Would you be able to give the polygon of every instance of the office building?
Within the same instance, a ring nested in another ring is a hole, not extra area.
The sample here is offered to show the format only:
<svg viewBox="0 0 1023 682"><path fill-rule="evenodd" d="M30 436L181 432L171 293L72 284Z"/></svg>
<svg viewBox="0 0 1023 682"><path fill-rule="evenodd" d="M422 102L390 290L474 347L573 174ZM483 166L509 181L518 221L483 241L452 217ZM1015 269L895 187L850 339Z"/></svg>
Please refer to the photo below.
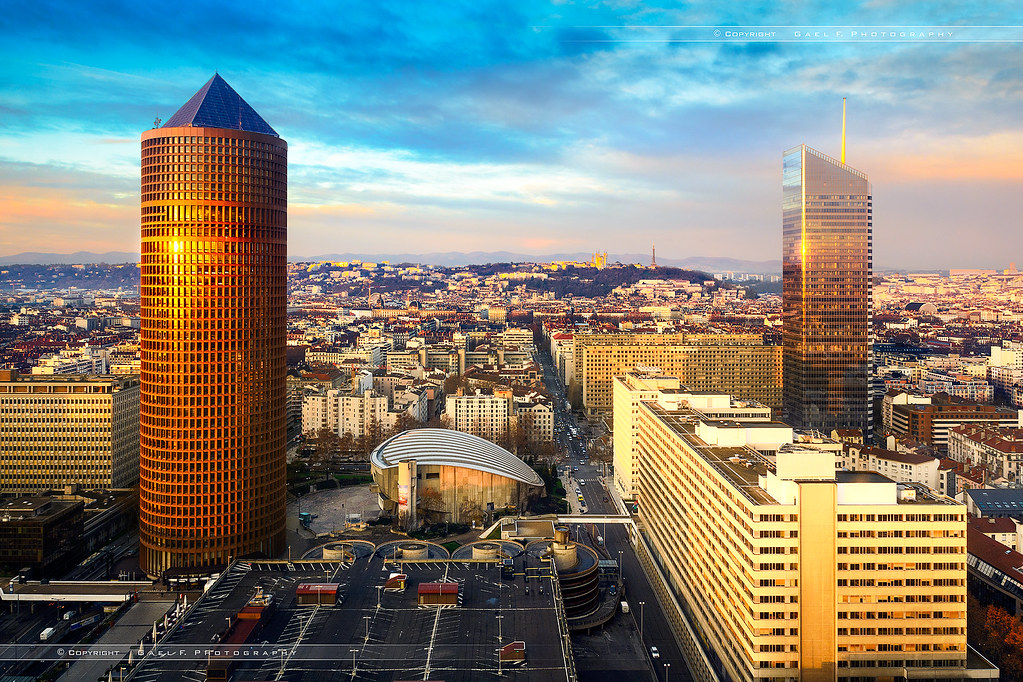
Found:
<svg viewBox="0 0 1023 682"><path fill-rule="evenodd" d="M613 384L614 406L613 458L614 470L614 484L620 497L625 500L637 500L639 493L639 444L637 440L638 428L638 410L640 402L670 397L676 402L686 405L708 419L742 420L746 422L768 423L771 419L771 410L767 406L751 401L739 401L726 394L702 393L694 394L681 385L681 381L676 377L666 376L654 371L641 371L637 370L615 378ZM782 442L792 442L792 429L785 426L784 431L780 436ZM772 426L780 426L777 421Z"/></svg>
<svg viewBox="0 0 1023 682"><path fill-rule="evenodd" d="M204 568L247 555L278 556L284 548L285 512L285 396L287 193L287 143L217 74L163 125L142 134L141 407L140 566L154 577L171 568Z"/></svg>
<svg viewBox="0 0 1023 682"><path fill-rule="evenodd" d="M781 347L765 345L760 334L696 334L615 333L611 334L574 334L572 360L574 364L569 390L570 398L581 401L587 417L592 419L612 415L612 379L638 368L656 368L661 374L678 377L691 391L708 391L733 395L741 399L754 400L774 409L781 407Z"/></svg>
<svg viewBox="0 0 1023 682"><path fill-rule="evenodd" d="M780 681L997 677L997 670L967 670L966 617L966 507L919 484L900 484L874 472L836 472L835 453L790 443L768 457L744 435L750 426L741 422L715 424L692 409L673 400L670 392L637 405L641 534L637 550L656 576L655 587L687 649L700 647L719 679Z"/></svg>
<svg viewBox="0 0 1023 682"><path fill-rule="evenodd" d="M89 489L129 488L137 484L139 473L139 412L140 390L138 377L57 374L51 375L21 375L15 370L0 370L0 495L38 493L73 485Z"/></svg>
<svg viewBox="0 0 1023 682"><path fill-rule="evenodd" d="M28 496L0 503L0 566L8 575L27 567L38 577L54 577L73 567L85 552L81 541L83 534L83 502L59 500L48 497L37 497Z"/></svg>
<svg viewBox="0 0 1023 682"><path fill-rule="evenodd" d="M783 358L784 418L797 428L812 428L828 433L837 428L869 430L871 409L868 392L869 352L869 324L871 309L871 265L872 204L871 187L865 174L804 145L785 152L783 170Z"/></svg>

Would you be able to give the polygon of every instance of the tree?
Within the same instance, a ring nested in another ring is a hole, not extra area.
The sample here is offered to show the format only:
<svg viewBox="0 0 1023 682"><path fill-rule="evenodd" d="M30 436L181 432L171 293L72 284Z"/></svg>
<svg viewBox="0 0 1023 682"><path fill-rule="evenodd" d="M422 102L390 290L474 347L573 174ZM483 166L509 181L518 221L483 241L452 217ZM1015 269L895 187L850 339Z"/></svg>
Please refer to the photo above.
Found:
<svg viewBox="0 0 1023 682"><path fill-rule="evenodd" d="M317 431L316 442L314 453L314 459L321 462L330 460L333 457L340 451L341 439L336 433L327 428L322 428Z"/></svg>
<svg viewBox="0 0 1023 682"><path fill-rule="evenodd" d="M450 429L450 425L447 419L442 415L433 415L425 425L428 428Z"/></svg>
<svg viewBox="0 0 1023 682"><path fill-rule="evenodd" d="M970 642L1001 669L1002 679L1023 679L1023 621L1000 607L993 605L984 606L976 599L969 595L968 600L968 638Z"/></svg>
<svg viewBox="0 0 1023 682"><path fill-rule="evenodd" d="M417 493L416 505L418 517L425 521L428 519L432 522L443 517L445 504L444 498L440 491L432 487L430 488L418 488Z"/></svg>
<svg viewBox="0 0 1023 682"><path fill-rule="evenodd" d="M475 499L465 498L459 506L459 520L462 522L469 522L473 524L483 519L485 515L485 511L481 502Z"/></svg>
<svg viewBox="0 0 1023 682"><path fill-rule="evenodd" d="M466 388L466 381L460 374L450 374L445 378L443 386L443 391L445 395L455 395L459 388Z"/></svg>
<svg viewBox="0 0 1023 682"><path fill-rule="evenodd" d="M394 427L386 433L386 438L414 429L420 428L422 424L418 419L407 413L401 413L396 419Z"/></svg>
<svg viewBox="0 0 1023 682"><path fill-rule="evenodd" d="M350 455L357 450L357 445L355 437L351 433L346 431L340 438L339 448L341 452Z"/></svg>

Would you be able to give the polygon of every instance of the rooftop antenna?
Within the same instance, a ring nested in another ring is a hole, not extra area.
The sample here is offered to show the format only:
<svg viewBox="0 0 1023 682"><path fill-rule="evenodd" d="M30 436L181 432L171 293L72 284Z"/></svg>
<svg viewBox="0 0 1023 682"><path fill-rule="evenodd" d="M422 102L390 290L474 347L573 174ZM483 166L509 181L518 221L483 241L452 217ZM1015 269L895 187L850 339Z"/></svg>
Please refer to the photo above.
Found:
<svg viewBox="0 0 1023 682"><path fill-rule="evenodd" d="M843 108L842 127L841 150L841 156L840 160L843 165L845 164L846 152L846 98L843 96Z"/></svg>
<svg viewBox="0 0 1023 682"><path fill-rule="evenodd" d="M162 122L161 118L157 117L156 117L154 121L153 128L158 128L161 126Z"/></svg>
<svg viewBox="0 0 1023 682"><path fill-rule="evenodd" d="M652 258L651 265L652 269L657 267L656 260L656 251L655 244L652 244Z"/></svg>

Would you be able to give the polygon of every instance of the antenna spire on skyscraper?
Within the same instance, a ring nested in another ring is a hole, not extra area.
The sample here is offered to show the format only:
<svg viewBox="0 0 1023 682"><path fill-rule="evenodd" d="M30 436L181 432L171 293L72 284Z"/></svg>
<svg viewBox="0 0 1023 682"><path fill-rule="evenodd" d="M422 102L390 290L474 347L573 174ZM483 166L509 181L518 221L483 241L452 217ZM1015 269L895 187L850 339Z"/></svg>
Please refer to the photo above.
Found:
<svg viewBox="0 0 1023 682"><path fill-rule="evenodd" d="M840 160L842 164L846 164L846 98L843 96L843 109L842 126L841 149L841 155Z"/></svg>

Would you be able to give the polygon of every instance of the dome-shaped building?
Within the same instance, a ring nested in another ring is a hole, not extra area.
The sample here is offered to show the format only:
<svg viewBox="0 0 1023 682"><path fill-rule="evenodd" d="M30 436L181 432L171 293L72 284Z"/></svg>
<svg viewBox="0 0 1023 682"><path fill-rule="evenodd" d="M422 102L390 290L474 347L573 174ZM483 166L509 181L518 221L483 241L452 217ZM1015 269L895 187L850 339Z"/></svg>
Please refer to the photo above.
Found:
<svg viewBox="0 0 1023 682"><path fill-rule="evenodd" d="M466 523L479 513L512 507L522 510L528 497L542 492L543 482L535 471L512 453L484 439L467 433L443 429L425 428L407 431L392 437L377 447L370 455L372 476L379 489L379 503L382 510L414 521L417 507L428 511L436 517Z"/></svg>

